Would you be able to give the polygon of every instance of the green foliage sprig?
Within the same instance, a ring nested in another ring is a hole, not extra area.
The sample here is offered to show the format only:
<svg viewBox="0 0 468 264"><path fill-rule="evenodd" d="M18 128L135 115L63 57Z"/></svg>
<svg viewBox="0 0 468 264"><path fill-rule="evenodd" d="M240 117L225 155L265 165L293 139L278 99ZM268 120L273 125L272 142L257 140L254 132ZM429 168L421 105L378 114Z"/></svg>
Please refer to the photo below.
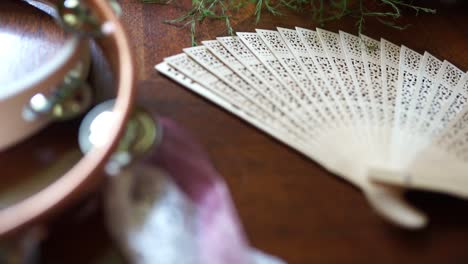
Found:
<svg viewBox="0 0 468 264"><path fill-rule="evenodd" d="M197 24L206 19L224 20L228 33L232 35L234 31L231 25L231 20L237 12L243 11L249 5L254 5L255 9L254 14L258 23L261 19L262 11L266 11L274 15L282 15L281 10L292 10L298 12L311 12L315 20L322 25L327 22L349 16L355 17L357 29L359 33L363 32L365 19L369 17L374 17L383 24L399 30L405 29L408 25L399 25L396 20L402 16L402 9L410 9L417 15L421 12L434 14L436 10L412 4L412 1L398 0L289 0L192 0L192 8L185 14L177 18L165 21L170 24L189 27L191 32L192 45L196 45L196 41L195 36ZM161 2L165 0L140 0L145 3L162 3L166 4L173 0Z"/></svg>

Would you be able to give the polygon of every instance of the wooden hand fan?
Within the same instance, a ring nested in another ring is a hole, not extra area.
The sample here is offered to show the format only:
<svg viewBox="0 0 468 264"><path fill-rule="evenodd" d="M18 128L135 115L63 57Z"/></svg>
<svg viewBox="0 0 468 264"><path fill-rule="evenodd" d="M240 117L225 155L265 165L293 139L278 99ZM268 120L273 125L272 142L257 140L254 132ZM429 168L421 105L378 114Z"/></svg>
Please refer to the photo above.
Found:
<svg viewBox="0 0 468 264"><path fill-rule="evenodd" d="M344 178L360 188L378 213L395 223L408 228L420 228L426 224L427 218L402 199L405 188L412 188L443 192L462 197L468 197L468 169L467 126L468 75L447 61L441 61L428 53L420 54L404 46L398 46L384 39L378 41L363 35L356 36L343 32L336 33L320 29L315 31L301 28L292 29L278 28L278 31L268 30L258 30L254 33L245 32L237 33L238 37L223 37L203 42L203 46L184 49L184 53L167 58L156 69L193 91L205 97L314 160L332 172Z"/></svg>

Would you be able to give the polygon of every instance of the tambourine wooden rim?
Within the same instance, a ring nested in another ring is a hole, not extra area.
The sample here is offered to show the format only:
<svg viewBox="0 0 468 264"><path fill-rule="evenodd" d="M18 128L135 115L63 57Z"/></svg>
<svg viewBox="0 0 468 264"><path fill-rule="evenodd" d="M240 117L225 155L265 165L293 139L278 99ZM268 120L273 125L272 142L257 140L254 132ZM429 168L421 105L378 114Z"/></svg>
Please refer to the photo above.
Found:
<svg viewBox="0 0 468 264"><path fill-rule="evenodd" d="M100 20L107 24L109 31L103 36L96 39L97 44L101 47L117 79L117 97L114 109L115 115L115 128L110 131L108 143L104 146L94 149L86 155L65 174L46 188L7 208L0 210L0 237L4 236L36 223L62 208L77 198L85 192L90 191L99 182L100 170L116 147L123 132L131 111L135 90L134 85L135 79L134 64L128 39L122 25L107 1L99 0L86 0L87 5L93 9ZM66 70L62 68L58 68L41 83L47 84L63 78ZM40 2L57 6L62 0L40 0ZM73 55L68 62L72 63Z"/></svg>

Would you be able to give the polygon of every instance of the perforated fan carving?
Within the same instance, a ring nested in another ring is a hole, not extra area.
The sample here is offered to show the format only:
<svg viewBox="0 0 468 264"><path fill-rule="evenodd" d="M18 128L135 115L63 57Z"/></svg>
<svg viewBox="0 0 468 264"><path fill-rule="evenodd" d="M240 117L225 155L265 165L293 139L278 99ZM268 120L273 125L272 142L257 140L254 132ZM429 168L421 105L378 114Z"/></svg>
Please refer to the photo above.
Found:
<svg viewBox="0 0 468 264"><path fill-rule="evenodd" d="M314 160L329 170L361 188L378 212L401 225L412 228L423 226L426 220L400 199L393 190L387 190L385 186L418 188L449 193L468 198L468 87L468 74L446 61L441 60L426 52L422 55L408 47L396 45L384 39L377 40L366 35L356 36L343 32L336 33L321 29L312 30L301 28L292 29L278 28L278 30L259 30L255 33L249 32L238 33L237 37L221 37L216 40L204 41L202 46L185 49L185 53L170 57L157 66L158 70L189 89L203 96Z"/></svg>
<svg viewBox="0 0 468 264"><path fill-rule="evenodd" d="M451 120L453 120L456 115L465 107L468 101L468 74L465 73L463 77L460 81L455 90L457 90L453 94L451 99L447 100L451 103L447 103L443 109L438 113L434 119L437 123L436 128L439 128L436 132L444 128L447 123Z"/></svg>
<svg viewBox="0 0 468 264"><path fill-rule="evenodd" d="M291 92L287 89L283 85L271 71L260 61L256 57L237 37L225 37L221 38L218 38L218 41L241 63L247 68L256 76L265 83L283 99L287 102L294 112L300 113L300 109L301 105L300 101L295 98Z"/></svg>
<svg viewBox="0 0 468 264"><path fill-rule="evenodd" d="M317 66L317 64L313 57L308 53L307 49L303 43L295 30L286 29L282 28L278 28L280 34L285 43L289 48L292 54L302 67L302 69L311 81L313 87L307 87L304 89L312 89L319 107L322 107L325 118L327 118L327 122L338 125L340 117L340 109L336 105L334 94L332 90L326 89L329 87L321 71Z"/></svg>
<svg viewBox="0 0 468 264"><path fill-rule="evenodd" d="M393 135L399 136L401 139L401 132L403 134L410 107L416 88L418 77L420 63L422 56L418 53L403 46L400 52L400 60L398 80L397 87L398 85L397 96L395 102L395 110L394 131Z"/></svg>
<svg viewBox="0 0 468 264"><path fill-rule="evenodd" d="M307 155L313 155L309 148L320 149L313 141L307 140L290 132L282 126L277 124L274 119L268 118L269 114L254 106L247 102L248 100L241 95L233 96L230 89L224 89L223 85L216 86L205 86L210 82L205 82L206 78L211 75L206 71L198 80L192 79L182 72L188 73L191 71L180 71L166 62L157 65L156 68L167 76L191 90L212 101L221 107L225 108L241 118L246 120L253 125L269 134L288 145ZM178 64L181 66L189 64ZM203 86L202 82L206 83ZM170 57L168 61L172 59Z"/></svg>
<svg viewBox="0 0 468 264"><path fill-rule="evenodd" d="M341 104L345 106L344 108L346 112L345 115L353 122L357 122L359 115L358 110L360 105L358 98L360 98L358 90L354 83L353 77L348 66L343 52L341 47L339 34L319 29L317 31L329 63L328 66L327 72L331 72L335 77L342 90L341 95Z"/></svg>
<svg viewBox="0 0 468 264"><path fill-rule="evenodd" d="M400 47L383 39L381 41L381 54L382 90L384 90L388 93L386 99L388 108L387 115L386 115L388 122L393 125L394 121L396 100L397 94L397 85L399 73L399 68Z"/></svg>
<svg viewBox="0 0 468 264"><path fill-rule="evenodd" d="M276 117L277 121L288 127L293 127L290 119L286 118L284 112L281 111L262 94L260 93L244 79L226 66L219 60L204 46L200 46L198 47L189 48L184 50L188 55L209 71L216 75L223 81L235 89L240 93L251 100L257 102L258 106L275 117Z"/></svg>
<svg viewBox="0 0 468 264"><path fill-rule="evenodd" d="M210 73L201 66L184 54L182 54L164 59L167 63L179 71L190 77L204 86L209 87L217 94L229 100L237 107L247 110L247 113L257 115L261 118L271 122L276 127L281 126L271 115L264 111L255 103L244 96L215 76Z"/></svg>
<svg viewBox="0 0 468 264"><path fill-rule="evenodd" d="M349 94L352 98L353 102L357 105L356 112L358 120L365 120L364 124L368 125L375 126L376 118L374 111L374 106L373 93L366 78L365 64L362 59L361 40L360 38L340 31L340 40L342 44L342 48L350 78L351 77L355 90Z"/></svg>
<svg viewBox="0 0 468 264"><path fill-rule="evenodd" d="M439 119L442 114L442 110L444 110L452 104L456 98L457 94L457 86L461 81L463 72L458 69L444 60L438 73L435 77L434 83L430 93L428 103L423 106L421 111L425 118L419 122L419 132L428 134L436 135L439 130L434 130L438 126L443 125L439 123L448 121L448 118L443 121ZM450 116L453 118L453 114Z"/></svg>
<svg viewBox="0 0 468 264"><path fill-rule="evenodd" d="M271 72L290 90L293 95L300 103L304 109L304 118L308 121L316 122L316 118L323 119L320 109L315 107L311 99L303 90L294 76L290 75L289 68L286 68L267 46L257 34L249 33L238 33L238 35L243 42L257 57L268 69Z"/></svg>
<svg viewBox="0 0 468 264"><path fill-rule="evenodd" d="M425 53L421 60L418 75L418 77L415 90L413 94L413 100L409 103L407 120L405 126L405 131L409 134L405 137L406 142L413 142L422 138L422 134L427 133L429 127L426 125L429 117L424 115L426 104L427 105L432 101L433 95L432 91L438 74L442 65L442 62L431 55L427 53ZM424 147L424 143L415 148L416 149ZM420 124L424 124L422 128Z"/></svg>
<svg viewBox="0 0 468 264"><path fill-rule="evenodd" d="M352 122L352 111L349 103L346 99L346 94L340 84L339 79L334 72L334 69L323 48L318 35L315 31L299 28L297 28L298 34L312 58L314 63L322 77L330 89L330 103L335 106L337 115L339 116L345 126Z"/></svg>
<svg viewBox="0 0 468 264"><path fill-rule="evenodd" d="M360 47L362 60L363 60L365 72L365 77L367 84L364 88L361 88L361 93L365 101L369 103L372 108L372 110L369 107L368 111L373 111L376 125L381 126L387 125L388 121L387 116L390 114L387 108L388 107L387 94L387 90L381 88L382 86L382 75L380 53L380 42L368 37L362 34L357 40L355 37L354 41L358 41Z"/></svg>
<svg viewBox="0 0 468 264"><path fill-rule="evenodd" d="M265 82L260 79L252 72L232 55L219 41L207 41L202 43L227 66L247 82L264 97L264 100L269 100L278 110L278 115L286 119L285 122L292 126L300 129L302 133L313 130L317 130L320 126L311 127L311 124L302 122L297 116L292 114L294 110L286 102L281 99L280 95L277 94L274 89L270 88Z"/></svg>

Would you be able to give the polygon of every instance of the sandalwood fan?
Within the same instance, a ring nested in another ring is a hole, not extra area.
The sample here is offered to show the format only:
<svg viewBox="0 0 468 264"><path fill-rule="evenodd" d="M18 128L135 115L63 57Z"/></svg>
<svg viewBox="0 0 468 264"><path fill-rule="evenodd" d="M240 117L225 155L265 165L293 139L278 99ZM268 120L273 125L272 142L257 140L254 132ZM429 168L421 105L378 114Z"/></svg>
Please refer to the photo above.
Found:
<svg viewBox="0 0 468 264"><path fill-rule="evenodd" d="M301 28L292 29L278 28L278 31L258 29L254 32L243 32L231 37L223 37L203 42L203 46L184 49L184 53L169 57L156 66L157 70L187 88L204 97L314 160L333 173L347 180L361 189L378 213L395 223L408 228L419 228L426 225L427 218L403 199L403 190L410 188L428 190L447 193L464 198L468 196L468 74L446 61L442 61L427 52L421 54L403 46L398 46L384 39L379 41L363 35L357 36L343 32L336 33L320 29L313 30Z"/></svg>

